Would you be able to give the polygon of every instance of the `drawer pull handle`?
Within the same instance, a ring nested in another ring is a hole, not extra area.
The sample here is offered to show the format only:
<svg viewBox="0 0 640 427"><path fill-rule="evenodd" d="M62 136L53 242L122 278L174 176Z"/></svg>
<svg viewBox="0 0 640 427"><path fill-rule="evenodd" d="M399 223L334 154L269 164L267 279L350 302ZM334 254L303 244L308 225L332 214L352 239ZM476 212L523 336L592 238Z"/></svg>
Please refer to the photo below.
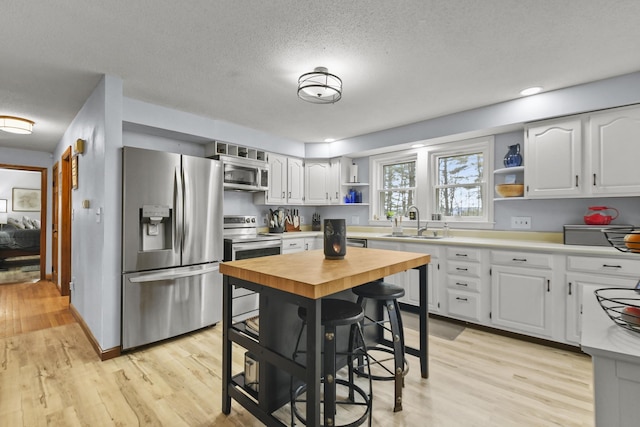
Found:
<svg viewBox="0 0 640 427"><path fill-rule="evenodd" d="M465 268L456 267L456 270L461 271L469 271L467 270L469 269Z"/></svg>
<svg viewBox="0 0 640 427"><path fill-rule="evenodd" d="M568 284L568 294L571 295L572 295L572 284L570 281Z"/></svg>
<svg viewBox="0 0 640 427"><path fill-rule="evenodd" d="M525 258L513 258L512 261L521 262L527 262L527 259Z"/></svg>
<svg viewBox="0 0 640 427"><path fill-rule="evenodd" d="M622 268L622 266L618 265L611 265L603 264L603 267L606 268Z"/></svg>
<svg viewBox="0 0 640 427"><path fill-rule="evenodd" d="M577 174L575 177L575 187L578 187L579 185L579 177Z"/></svg>
<svg viewBox="0 0 640 427"><path fill-rule="evenodd" d="M456 282L455 284L460 286L464 286L467 287L468 285L469 284L465 283Z"/></svg>
<svg viewBox="0 0 640 427"><path fill-rule="evenodd" d="M466 257L469 255L465 254L456 253L455 256L460 257Z"/></svg>
<svg viewBox="0 0 640 427"><path fill-rule="evenodd" d="M457 297L456 296L456 300L466 302L469 300L467 298Z"/></svg>
<svg viewBox="0 0 640 427"><path fill-rule="evenodd" d="M548 278L547 283L547 292L550 292L550 281Z"/></svg>

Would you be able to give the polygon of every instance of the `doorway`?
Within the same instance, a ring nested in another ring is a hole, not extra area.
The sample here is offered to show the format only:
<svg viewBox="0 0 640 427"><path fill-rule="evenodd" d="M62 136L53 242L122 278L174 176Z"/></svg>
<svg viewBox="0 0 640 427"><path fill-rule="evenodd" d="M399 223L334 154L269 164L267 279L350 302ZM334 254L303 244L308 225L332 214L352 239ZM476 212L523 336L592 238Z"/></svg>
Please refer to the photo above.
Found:
<svg viewBox="0 0 640 427"><path fill-rule="evenodd" d="M45 279L46 273L46 224L47 196L47 168L0 164L0 171L3 175L0 185L0 204L2 208L0 226L1 237L0 242L0 283L12 283L24 281L36 281Z"/></svg>

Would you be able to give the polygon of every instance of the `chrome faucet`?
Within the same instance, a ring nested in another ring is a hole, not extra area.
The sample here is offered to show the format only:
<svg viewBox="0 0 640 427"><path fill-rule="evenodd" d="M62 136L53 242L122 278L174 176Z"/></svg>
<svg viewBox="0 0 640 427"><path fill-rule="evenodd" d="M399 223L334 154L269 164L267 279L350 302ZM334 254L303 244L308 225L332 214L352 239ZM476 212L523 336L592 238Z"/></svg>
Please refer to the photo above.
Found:
<svg viewBox="0 0 640 427"><path fill-rule="evenodd" d="M416 213L417 236L421 236L423 232L427 230L427 226L420 228L420 215L419 210L416 205L412 205L407 208L406 215L408 216L409 212L413 209Z"/></svg>

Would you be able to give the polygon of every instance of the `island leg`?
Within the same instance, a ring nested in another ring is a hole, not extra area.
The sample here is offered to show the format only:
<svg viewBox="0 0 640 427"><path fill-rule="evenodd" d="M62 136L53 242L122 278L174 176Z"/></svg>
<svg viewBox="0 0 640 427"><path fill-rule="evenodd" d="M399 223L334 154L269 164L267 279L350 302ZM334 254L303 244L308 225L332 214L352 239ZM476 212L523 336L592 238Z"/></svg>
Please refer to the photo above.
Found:
<svg viewBox="0 0 640 427"><path fill-rule="evenodd" d="M231 327L232 307L232 289L229 283L229 278L225 275L223 278L223 314L222 318L223 334L222 374L222 412L227 415L231 412L231 397L229 393L229 389L232 379L231 371L232 355L232 344L229 338L229 328Z"/></svg>
<svg viewBox="0 0 640 427"><path fill-rule="evenodd" d="M321 378L322 374L321 369L321 352L322 346L321 341L321 299L309 300L306 307L307 313L307 368L305 381L307 385L306 392L307 392L306 415L307 426L320 426L320 395ZM325 414L325 426L326 422L327 413Z"/></svg>

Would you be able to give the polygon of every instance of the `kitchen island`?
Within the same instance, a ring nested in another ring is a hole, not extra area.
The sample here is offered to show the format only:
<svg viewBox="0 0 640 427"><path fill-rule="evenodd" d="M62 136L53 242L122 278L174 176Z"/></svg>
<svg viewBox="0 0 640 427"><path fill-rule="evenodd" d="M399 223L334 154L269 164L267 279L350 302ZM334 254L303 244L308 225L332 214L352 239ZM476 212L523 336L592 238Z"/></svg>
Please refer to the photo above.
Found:
<svg viewBox="0 0 640 427"><path fill-rule="evenodd" d="M640 395L640 334L626 329L614 323L600 306L593 292L595 287L584 291L583 300L583 321L581 343L581 347L584 352L592 356L594 379L595 415L595 426L600 427L616 426L623 427L639 426L640 414L640 407L637 400Z"/></svg>
<svg viewBox="0 0 640 427"><path fill-rule="evenodd" d="M221 263L220 270L224 276L223 287L223 345L222 412L230 414L232 397L266 425L280 426L285 425L271 414L288 402L288 382L282 379L292 376L307 383L307 399L306 416L308 425L316 426L321 425L320 415L321 357L321 301L323 297L337 295L362 284L410 269L419 269L420 295L420 349L406 348L406 353L420 357L422 378L428 378L427 266L430 261L430 255L416 253L349 247L344 260L325 260L323 250L317 250ZM250 289L260 294L260 334L256 336L246 329L244 324L232 324L232 285ZM305 367L290 358L290 347L299 326L289 323L286 313L293 308L302 307L307 310L306 347L308 351ZM259 363L258 390L245 386L243 373L232 375L232 350L235 343L248 350Z"/></svg>

